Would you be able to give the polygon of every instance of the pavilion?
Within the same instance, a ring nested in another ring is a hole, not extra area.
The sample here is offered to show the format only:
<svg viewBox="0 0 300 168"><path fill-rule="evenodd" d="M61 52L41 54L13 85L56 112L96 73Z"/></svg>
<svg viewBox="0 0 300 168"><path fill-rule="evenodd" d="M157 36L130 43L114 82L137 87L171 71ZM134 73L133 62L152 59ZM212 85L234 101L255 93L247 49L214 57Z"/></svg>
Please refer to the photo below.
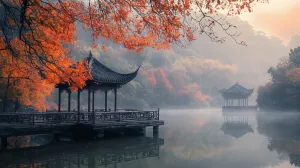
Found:
<svg viewBox="0 0 300 168"><path fill-rule="evenodd" d="M223 109L249 109L255 107L256 109L256 106L249 106L248 102L248 98L250 97L254 90L255 89L248 89L244 87L237 83L236 84L227 89L223 89L219 91L222 95L224 99Z"/></svg>
<svg viewBox="0 0 300 168"><path fill-rule="evenodd" d="M86 84L84 88L80 89L78 89L77 93L77 110L79 113L80 109L80 94L82 90L87 89L88 91L88 112L90 112L91 110L91 94L92 92L92 112L95 112L94 104L95 105L94 97L95 92L99 90L104 91L105 97L105 107L104 111L106 112L108 111L107 106L107 95L108 91L113 90L114 92L114 111L117 111L117 89L121 87L135 78L137 75L140 67L137 68L134 72L126 74L122 74L114 71L110 69L104 65L95 58L93 56L91 52L87 58L89 71L91 73L92 79L86 81ZM62 111L61 110L61 95L62 91L67 91L68 93L68 111L71 111L71 91L69 88L68 84L59 84L55 87L59 89L58 100L58 112Z"/></svg>

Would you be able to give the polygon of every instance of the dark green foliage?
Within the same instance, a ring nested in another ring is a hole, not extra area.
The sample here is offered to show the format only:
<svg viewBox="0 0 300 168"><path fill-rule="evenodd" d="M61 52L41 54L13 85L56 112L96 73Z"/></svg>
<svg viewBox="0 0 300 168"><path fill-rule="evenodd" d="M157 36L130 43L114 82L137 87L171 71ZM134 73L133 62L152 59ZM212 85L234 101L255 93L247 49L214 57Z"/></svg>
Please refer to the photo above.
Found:
<svg viewBox="0 0 300 168"><path fill-rule="evenodd" d="M287 73L296 68L300 68L300 46L290 51L289 57L280 61L276 67L271 67L267 70L271 77L271 81L258 89L258 93L257 102L259 107L264 110L280 111L285 110L285 111L289 110L300 110L300 83L292 82L288 77Z"/></svg>

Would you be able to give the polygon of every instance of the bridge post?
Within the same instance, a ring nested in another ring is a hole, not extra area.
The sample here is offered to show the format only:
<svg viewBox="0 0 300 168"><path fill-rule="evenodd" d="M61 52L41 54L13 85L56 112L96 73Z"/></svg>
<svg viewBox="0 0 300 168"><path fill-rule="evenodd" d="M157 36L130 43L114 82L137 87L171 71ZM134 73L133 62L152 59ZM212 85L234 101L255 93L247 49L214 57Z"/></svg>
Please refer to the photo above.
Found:
<svg viewBox="0 0 300 168"><path fill-rule="evenodd" d="M153 126L153 138L158 138L159 134L159 126Z"/></svg>
<svg viewBox="0 0 300 168"><path fill-rule="evenodd" d="M1 150L6 150L7 148L8 143L7 142L7 137L5 136L3 137L1 137Z"/></svg>

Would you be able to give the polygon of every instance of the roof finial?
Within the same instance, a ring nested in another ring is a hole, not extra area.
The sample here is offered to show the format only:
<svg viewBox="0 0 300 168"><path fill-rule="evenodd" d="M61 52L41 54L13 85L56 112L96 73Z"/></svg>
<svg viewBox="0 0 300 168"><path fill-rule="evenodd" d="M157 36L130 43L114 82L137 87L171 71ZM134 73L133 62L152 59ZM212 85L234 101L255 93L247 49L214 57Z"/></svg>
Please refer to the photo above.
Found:
<svg viewBox="0 0 300 168"><path fill-rule="evenodd" d="M92 58L94 56L92 55L92 51L90 49L89 56L88 55L87 59L89 63Z"/></svg>
<svg viewBox="0 0 300 168"><path fill-rule="evenodd" d="M94 56L92 55L92 51L90 49L89 56L90 57Z"/></svg>

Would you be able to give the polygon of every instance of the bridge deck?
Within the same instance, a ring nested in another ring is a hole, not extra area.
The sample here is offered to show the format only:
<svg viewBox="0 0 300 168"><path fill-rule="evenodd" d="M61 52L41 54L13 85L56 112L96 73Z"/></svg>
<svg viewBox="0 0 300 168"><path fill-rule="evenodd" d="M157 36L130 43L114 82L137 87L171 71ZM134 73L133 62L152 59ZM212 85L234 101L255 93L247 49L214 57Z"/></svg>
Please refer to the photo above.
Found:
<svg viewBox="0 0 300 168"><path fill-rule="evenodd" d="M79 113L75 112L56 112L34 113L10 113L0 114L0 136L17 135L24 135L37 134L50 133L61 132L67 130L74 125L79 123L84 124L91 126L96 130L99 130L113 128L127 128L140 127L155 126L164 125L164 121L159 120L159 111L127 111L125 112L97 112L91 113L83 112Z"/></svg>

